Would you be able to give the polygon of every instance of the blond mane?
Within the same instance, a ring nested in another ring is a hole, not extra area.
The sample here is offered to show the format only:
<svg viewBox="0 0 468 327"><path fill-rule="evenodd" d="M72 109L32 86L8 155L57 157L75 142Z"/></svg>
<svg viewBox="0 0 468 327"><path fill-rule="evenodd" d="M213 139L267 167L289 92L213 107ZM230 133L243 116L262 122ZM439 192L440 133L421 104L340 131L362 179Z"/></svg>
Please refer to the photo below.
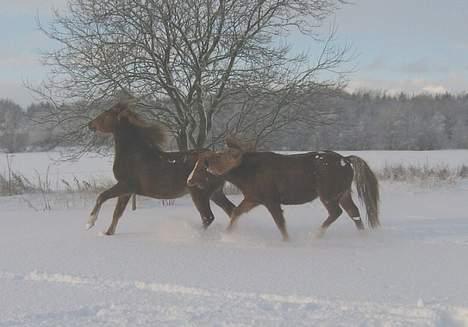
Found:
<svg viewBox="0 0 468 327"><path fill-rule="evenodd" d="M138 132L144 141L149 145L153 147L159 147L165 143L167 139L167 132L166 128L162 125L158 123L149 123L143 119L130 108L129 103L119 102L116 106L120 111L119 115L119 119L126 119L130 125L136 128Z"/></svg>

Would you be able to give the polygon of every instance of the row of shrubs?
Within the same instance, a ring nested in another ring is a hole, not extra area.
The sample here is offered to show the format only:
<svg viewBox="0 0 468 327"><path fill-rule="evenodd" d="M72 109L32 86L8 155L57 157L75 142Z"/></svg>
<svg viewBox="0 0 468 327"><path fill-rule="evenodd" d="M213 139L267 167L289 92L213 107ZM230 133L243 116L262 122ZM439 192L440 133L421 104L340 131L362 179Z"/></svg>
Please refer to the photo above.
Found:
<svg viewBox="0 0 468 327"><path fill-rule="evenodd" d="M33 180L23 175L16 172L11 172L7 174L0 174L0 196L7 196L34 193L55 193L59 192L74 193L99 193L110 187L113 183L109 180L81 180L76 177L74 177L73 181L68 181L63 179L59 181L61 187L57 188L53 188L50 181L46 175L46 177L38 176Z"/></svg>
<svg viewBox="0 0 468 327"><path fill-rule="evenodd" d="M451 168L447 165L431 166L396 165L389 166L388 165L383 167L383 169L377 172L378 178L381 180L415 183L434 182L447 182L452 183L460 179L468 178L468 166L464 165L457 168Z"/></svg>
<svg viewBox="0 0 468 327"><path fill-rule="evenodd" d="M0 196L6 196L33 193L54 193L58 192L75 193L92 193L97 194L110 187L114 183L110 180L83 180L76 177L71 181L61 179L59 188L52 188L49 176L37 176L33 181L23 175L13 171L4 174L0 173ZM435 183L439 182L444 183L452 183L460 179L468 178L468 166L464 165L455 169L443 165L434 167L426 166L398 165L388 165L377 171L378 179L384 181L390 181L414 183L424 183L428 182ZM238 190L233 185L227 185L225 191L229 194L237 194Z"/></svg>

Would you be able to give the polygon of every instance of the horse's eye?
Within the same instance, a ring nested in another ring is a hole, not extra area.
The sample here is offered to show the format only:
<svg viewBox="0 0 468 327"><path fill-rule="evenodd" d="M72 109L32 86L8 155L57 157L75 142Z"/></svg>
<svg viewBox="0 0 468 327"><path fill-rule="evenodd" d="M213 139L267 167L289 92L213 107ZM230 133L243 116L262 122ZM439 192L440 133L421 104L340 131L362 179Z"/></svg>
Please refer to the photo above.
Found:
<svg viewBox="0 0 468 327"><path fill-rule="evenodd" d="M204 162L204 167L207 168L209 167L209 163L208 159L205 159Z"/></svg>

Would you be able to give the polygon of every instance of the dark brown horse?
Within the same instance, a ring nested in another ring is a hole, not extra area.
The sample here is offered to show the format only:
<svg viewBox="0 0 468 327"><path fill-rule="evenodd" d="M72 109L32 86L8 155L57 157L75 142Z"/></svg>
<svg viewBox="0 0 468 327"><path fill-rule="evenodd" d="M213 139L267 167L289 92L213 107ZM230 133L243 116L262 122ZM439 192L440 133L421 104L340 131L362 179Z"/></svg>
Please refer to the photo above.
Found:
<svg viewBox="0 0 468 327"><path fill-rule="evenodd" d="M206 152L200 155L199 159L188 181L188 185L203 188L209 186L208 182L213 175L222 177L240 189L244 196L242 202L233 210L228 230L232 230L240 215L261 204L269 210L284 239L288 240L288 235L281 205L303 204L319 197L329 213L328 217L321 226L319 237L341 214L343 209L347 212L359 230L364 229L358 208L353 201L351 195L351 183L355 181L359 197L365 205L369 225L373 228L379 226L378 209L379 195L378 182L374 174L364 160L356 156L344 157L337 153L329 151L289 155L283 155L270 152L245 152L239 143L232 139L227 141L228 149L218 152Z"/></svg>
<svg viewBox="0 0 468 327"><path fill-rule="evenodd" d="M113 169L117 184L100 194L87 224L88 229L94 226L100 209L103 203L110 198L118 197L111 224L105 234L110 235L114 234L119 219L122 215L132 194L136 194L161 199L172 199L190 193L196 207L200 213L204 228L208 227L214 219L210 206L210 198L230 216L234 206L226 197L222 191L224 180L216 175L207 179L205 189L187 186L187 178L197 162L199 155L207 150L197 150L182 152L163 152L160 147L166 137L163 127L156 125L149 125L128 108L126 104L118 103L91 121L88 126L91 130L109 134L113 134L115 142L115 155Z"/></svg>

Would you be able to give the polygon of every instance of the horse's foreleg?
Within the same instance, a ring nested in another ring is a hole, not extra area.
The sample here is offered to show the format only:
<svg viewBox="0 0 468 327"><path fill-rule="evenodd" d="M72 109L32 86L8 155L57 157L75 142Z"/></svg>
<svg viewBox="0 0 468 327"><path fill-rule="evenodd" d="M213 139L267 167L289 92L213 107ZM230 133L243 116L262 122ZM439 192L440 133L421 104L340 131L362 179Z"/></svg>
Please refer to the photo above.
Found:
<svg viewBox="0 0 468 327"><path fill-rule="evenodd" d="M88 230L92 228L97 220L98 216L102 203L101 201L101 203L97 200L95 205L91 213L90 212L90 216L86 225L86 229Z"/></svg>
<svg viewBox="0 0 468 327"><path fill-rule="evenodd" d="M286 227L286 223L283 215L283 211L280 204L278 203L273 203L275 204L270 204L266 205L266 207L272 216L276 224L282 235L284 241L288 241L289 237Z"/></svg>
<svg viewBox="0 0 468 327"><path fill-rule="evenodd" d="M118 200L116 206L114 210L113 219L111 224L108 229L105 233L107 235L112 235L115 233L116 227L120 218L122 215L128 203L130 198L132 195L130 194L126 194L128 195L123 195L118 197Z"/></svg>
<svg viewBox="0 0 468 327"><path fill-rule="evenodd" d="M200 214L202 221L203 226L205 229L214 221L214 216L211 210L209 200L210 202L210 197L208 193L204 190L194 187L189 189L190 194L195 205Z"/></svg>
<svg viewBox="0 0 468 327"><path fill-rule="evenodd" d="M125 184L118 183L109 189L101 193L97 198L95 206L92 211L90 215L89 219L86 225L86 230L92 228L97 220L99 212L103 203L109 199L128 193L128 189Z"/></svg>
<svg viewBox="0 0 468 327"><path fill-rule="evenodd" d="M227 231L230 232L233 230L239 218L242 214L246 213L258 205L258 203L252 202L245 199L243 199L241 203L238 206L233 209L230 218L230 223L228 227L227 226Z"/></svg>
<svg viewBox="0 0 468 327"><path fill-rule="evenodd" d="M222 188L221 188L217 190L211 195L211 200L225 211L228 216L230 217L235 206L226 196L223 192Z"/></svg>

